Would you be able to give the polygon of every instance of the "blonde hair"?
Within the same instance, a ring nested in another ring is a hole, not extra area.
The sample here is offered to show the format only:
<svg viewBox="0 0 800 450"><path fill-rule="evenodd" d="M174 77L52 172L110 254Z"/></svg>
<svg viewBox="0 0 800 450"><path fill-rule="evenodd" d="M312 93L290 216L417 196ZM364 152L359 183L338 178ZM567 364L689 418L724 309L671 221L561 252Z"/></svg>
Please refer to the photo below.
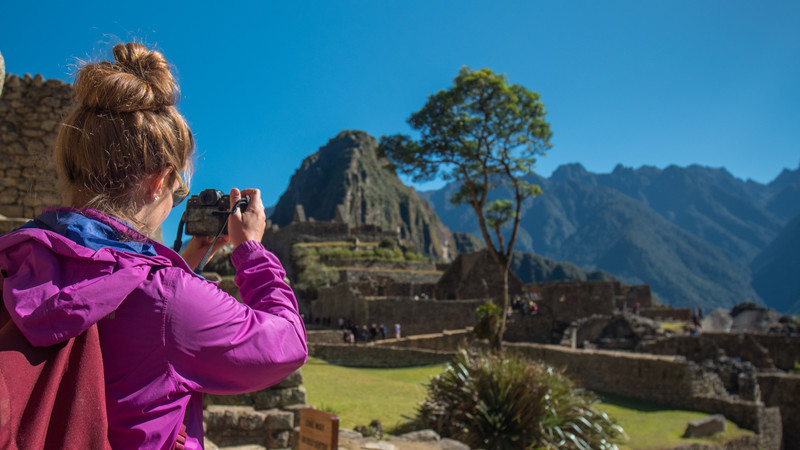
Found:
<svg viewBox="0 0 800 450"><path fill-rule="evenodd" d="M132 218L146 201L144 187L149 177L168 169L172 169L167 185L172 187L177 177L183 188L189 189L179 177L179 172L190 173L194 139L186 121L174 106L179 98L179 90L166 59L162 54L137 43L117 44L113 49L114 62L106 61L88 64L80 68L75 79L74 88L79 104L66 119L59 132L55 149L55 162L60 181L64 186L65 202L72 207L93 208L128 221L139 227Z"/></svg>

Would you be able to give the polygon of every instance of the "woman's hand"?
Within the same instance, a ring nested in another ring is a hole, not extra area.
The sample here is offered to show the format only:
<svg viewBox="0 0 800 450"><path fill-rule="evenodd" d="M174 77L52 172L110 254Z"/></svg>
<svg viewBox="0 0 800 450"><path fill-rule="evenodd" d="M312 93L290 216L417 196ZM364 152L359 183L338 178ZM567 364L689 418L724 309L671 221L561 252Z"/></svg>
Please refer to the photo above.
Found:
<svg viewBox="0 0 800 450"><path fill-rule="evenodd" d="M245 241L251 240L260 242L265 231L266 225L266 217L259 189L246 189L240 192L237 188L233 188L230 193L231 208L244 196L249 196L250 198L247 208L243 213L237 208L235 212L230 216L228 223L228 229L230 240L235 248Z"/></svg>
<svg viewBox="0 0 800 450"><path fill-rule="evenodd" d="M188 243L182 255L182 256L192 270L195 270L200 263L207 252L213 241L214 236L193 236ZM231 240L228 236L219 236L209 257L209 261L213 258L214 254L221 248Z"/></svg>

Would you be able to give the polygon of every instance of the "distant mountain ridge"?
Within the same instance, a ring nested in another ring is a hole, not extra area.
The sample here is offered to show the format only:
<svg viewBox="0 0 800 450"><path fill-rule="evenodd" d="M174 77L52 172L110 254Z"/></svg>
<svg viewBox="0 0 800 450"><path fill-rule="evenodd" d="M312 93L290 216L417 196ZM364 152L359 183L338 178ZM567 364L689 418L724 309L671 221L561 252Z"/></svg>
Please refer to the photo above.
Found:
<svg viewBox="0 0 800 450"><path fill-rule="evenodd" d="M519 240L516 250L535 253L561 261L569 261L582 267L605 270L627 282L646 282L663 302L679 306L728 307L743 301L764 301L751 285L750 262L774 240L786 223L800 208L797 192L800 187L800 170L785 170L770 184L739 180L726 170L698 166L657 168L646 166L636 169L617 166L611 174L596 174L586 171L579 163L560 166L549 178L533 176L527 181L541 185L545 194L526 203L522 216ZM450 204L449 199L456 186L451 184L439 190L420 193L433 204L442 221L453 230L480 235L472 210Z"/></svg>

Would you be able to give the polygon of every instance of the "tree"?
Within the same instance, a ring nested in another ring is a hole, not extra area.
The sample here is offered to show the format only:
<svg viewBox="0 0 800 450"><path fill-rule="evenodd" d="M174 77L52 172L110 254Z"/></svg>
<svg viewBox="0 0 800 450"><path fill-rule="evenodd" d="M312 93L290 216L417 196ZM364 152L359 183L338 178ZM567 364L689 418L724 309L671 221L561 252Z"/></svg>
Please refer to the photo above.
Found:
<svg viewBox="0 0 800 450"><path fill-rule="evenodd" d="M523 178L532 173L537 157L545 155L552 135L549 123L545 121L546 112L538 94L516 84L509 84L505 75L499 75L487 68L476 71L463 67L450 88L429 96L426 104L408 119L408 123L421 136L416 141L407 135L394 135L381 137L379 150L399 172L412 176L413 181L428 181L439 178L460 183L460 187L450 200L453 204L469 204L478 218L480 229L488 250L497 263L504 287L499 303L505 311L508 307L508 273L519 226L523 201L542 193L540 186L527 183ZM501 187L511 190L511 198L489 201L489 192ZM499 344L505 329L505 313L501 324ZM503 232L507 230L509 222L511 234L506 242Z"/></svg>

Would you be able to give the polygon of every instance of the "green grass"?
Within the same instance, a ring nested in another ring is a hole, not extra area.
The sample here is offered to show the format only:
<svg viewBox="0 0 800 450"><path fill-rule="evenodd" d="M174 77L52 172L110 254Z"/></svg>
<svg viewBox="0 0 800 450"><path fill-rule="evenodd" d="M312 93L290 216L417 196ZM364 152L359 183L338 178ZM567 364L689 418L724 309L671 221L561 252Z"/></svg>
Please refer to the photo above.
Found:
<svg viewBox="0 0 800 450"><path fill-rule="evenodd" d="M620 449L659 449L668 448L683 444L698 443L721 445L736 437L752 433L751 431L741 429L731 421L727 421L727 431L705 439L686 439L681 437L685 430L688 422L707 417L704 413L672 409L653 404L616 396L602 396L603 403L598 404L600 408L616 419L628 435L629 441L620 444Z"/></svg>
<svg viewBox="0 0 800 450"><path fill-rule="evenodd" d="M661 322L661 329L677 333L684 333L684 328L689 325L685 322Z"/></svg>
<svg viewBox="0 0 800 450"><path fill-rule="evenodd" d="M307 392L308 403L316 407L339 415L341 427L351 429L357 425L367 425L374 419L379 419L387 431L404 421L403 416L410 416L414 414L416 405L425 399L425 389L422 383L427 383L430 377L443 371L444 365L394 369L384 369L350 368L332 365L322 360L312 357L303 368L304 386Z"/></svg>
<svg viewBox="0 0 800 450"><path fill-rule="evenodd" d="M424 383L443 370L444 365L396 369L381 369L351 368L336 366L316 358L309 358L309 362L303 367L304 383L310 405L339 415L341 427L351 429L357 425L367 425L374 419L379 419L387 431L405 421L404 417L412 416L418 403L425 399ZM629 441L619 443L621 449L657 449L670 448L681 444L698 443L720 445L734 437L753 433L741 429L728 420L726 432L708 439L685 439L681 438L688 422L709 416L703 413L670 409L666 407L615 396L603 396L600 408L616 419L628 435Z"/></svg>

